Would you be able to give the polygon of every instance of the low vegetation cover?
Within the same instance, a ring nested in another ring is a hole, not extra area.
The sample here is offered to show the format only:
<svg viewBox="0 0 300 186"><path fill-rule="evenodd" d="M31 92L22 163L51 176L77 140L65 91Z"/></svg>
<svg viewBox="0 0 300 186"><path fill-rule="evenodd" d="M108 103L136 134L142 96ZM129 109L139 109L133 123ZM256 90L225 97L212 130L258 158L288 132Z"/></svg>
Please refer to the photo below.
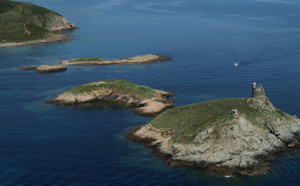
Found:
<svg viewBox="0 0 300 186"><path fill-rule="evenodd" d="M69 61L70 62L74 62L89 61L105 61L105 59L93 57L78 57L80 58L76 58Z"/></svg>
<svg viewBox="0 0 300 186"><path fill-rule="evenodd" d="M93 82L77 86L67 91L68 92L75 94L80 94L85 92L89 92L97 90L104 88L110 89L114 89L115 91L120 93L123 94L127 94L134 98L144 99L148 98L152 98L155 94L155 93L154 89L144 86L139 85L125 80L103 80L105 81Z"/></svg>
<svg viewBox="0 0 300 186"><path fill-rule="evenodd" d="M228 120L233 119L234 116L231 114L233 109L237 109L239 114L239 115L244 114L248 120L259 127L262 127L263 125L261 121L272 122L278 118L285 117L287 120L289 116L285 114L281 111L277 109L275 111L271 111L262 109L258 109L251 107L247 100L250 98L229 98L225 99L221 99L203 102L179 107L166 111L158 116L152 121L150 122L154 127L163 131L171 131L172 141L178 143L192 143L194 138L198 133L203 131L210 127L215 126L222 127ZM216 129L215 133L219 133Z"/></svg>
<svg viewBox="0 0 300 186"><path fill-rule="evenodd" d="M8 0L0 0L0 43L11 42L29 41L30 40L43 39L47 37L48 33L52 33L47 28L48 21L54 16L59 16L61 15L45 8L34 5L27 2L20 2Z"/></svg>

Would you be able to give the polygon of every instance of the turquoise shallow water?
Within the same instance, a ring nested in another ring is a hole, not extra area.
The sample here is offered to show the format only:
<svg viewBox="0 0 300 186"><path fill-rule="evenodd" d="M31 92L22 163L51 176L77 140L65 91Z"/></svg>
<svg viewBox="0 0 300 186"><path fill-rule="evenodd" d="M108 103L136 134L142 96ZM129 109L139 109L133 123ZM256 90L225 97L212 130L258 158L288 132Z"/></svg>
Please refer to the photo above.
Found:
<svg viewBox="0 0 300 186"><path fill-rule="evenodd" d="M288 152L271 163L268 173L262 176L237 176L225 179L224 175L204 170L176 167L164 164L163 160L154 156L150 150L141 144L125 140L124 135L133 126L146 124L154 118L134 115L130 109L122 109L114 107L100 108L96 106L64 107L43 103L56 95L74 86L88 82L109 79L124 79L140 84L173 92L176 106L225 97L247 97L251 95L251 82L263 83L267 95L274 105L290 114L300 116L300 82L300 42L300 5L298 1L256 0L247 0L243 1L233 0L224 1L218 0L161 1L129 0L72 0L31 0L35 4L49 8L63 14L70 21L81 28L67 34L73 35L70 42L45 44L18 47L0 48L0 185L202 185L298 185L300 160L299 155L292 155ZM148 65L85 66L69 67L67 71L62 73L42 74L19 70L19 66L47 64L58 64L61 60L84 56L92 56L112 59L135 56L149 53L171 56L174 60L152 64L152 68L144 68ZM234 62L239 62L239 67L234 67Z"/></svg>

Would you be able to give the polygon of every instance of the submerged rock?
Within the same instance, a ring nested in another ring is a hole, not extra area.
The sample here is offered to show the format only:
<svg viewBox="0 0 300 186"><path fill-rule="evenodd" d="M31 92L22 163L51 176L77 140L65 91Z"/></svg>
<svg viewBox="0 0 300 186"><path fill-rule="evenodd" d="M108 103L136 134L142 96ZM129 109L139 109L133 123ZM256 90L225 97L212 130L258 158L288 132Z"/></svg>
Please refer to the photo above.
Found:
<svg viewBox="0 0 300 186"><path fill-rule="evenodd" d="M122 80L106 80L84 84L73 88L66 92L58 95L56 98L47 102L50 103L60 105L68 105L79 104L89 102L95 102L99 100L106 100L111 101L120 102L133 107L138 107L133 111L137 114L142 115L154 115L160 113L166 109L174 106L167 101L172 94L172 93L154 89L148 87L135 84L128 81Z"/></svg>
<svg viewBox="0 0 300 186"><path fill-rule="evenodd" d="M137 141L143 141L155 149L156 154L167 157L167 162L174 165L185 165L208 168L228 174L233 173L250 174L257 175L265 173L267 169L268 161L274 159L274 155L288 147L293 147L299 143L300 135L300 120L274 107L265 94L262 86L257 87L254 83L252 97L248 98L232 98L209 101L185 106L166 111L158 116L148 124L137 129L133 132L127 134L127 138Z"/></svg>

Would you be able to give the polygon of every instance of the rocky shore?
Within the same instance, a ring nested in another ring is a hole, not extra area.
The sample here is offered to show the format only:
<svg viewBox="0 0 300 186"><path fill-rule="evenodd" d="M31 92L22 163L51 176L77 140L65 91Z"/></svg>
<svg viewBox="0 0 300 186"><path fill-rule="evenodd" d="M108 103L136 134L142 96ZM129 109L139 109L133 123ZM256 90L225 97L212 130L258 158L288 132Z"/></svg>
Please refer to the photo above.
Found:
<svg viewBox="0 0 300 186"><path fill-rule="evenodd" d="M126 58L114 60L107 60L98 58L78 58L61 62L62 65L104 65L123 64L139 64L150 63L154 63L158 61L164 61L171 60L171 57L162 56L150 54L145 54L147 55L142 55L129 58ZM89 59L93 59L94 60L89 60Z"/></svg>
<svg viewBox="0 0 300 186"><path fill-rule="evenodd" d="M268 162L276 157L277 153L288 148L299 146L300 134L300 121L296 116L292 116L274 107L265 94L261 85L257 89L254 83L253 88L252 97L248 98L232 98L216 100L179 107L167 111L161 114L148 124L144 126L134 128L134 131L127 134L126 138L136 141L143 142L148 146L153 148L155 153L161 157L165 157L167 162L173 165L188 166L207 168L227 174L235 174L233 173L259 175L264 174L268 168Z"/></svg>
<svg viewBox="0 0 300 186"><path fill-rule="evenodd" d="M20 67L20 69L27 70L35 70L35 72L41 73L56 72L61 72L67 70L67 69L68 68L61 65L42 65L38 66L30 66Z"/></svg>
<svg viewBox="0 0 300 186"><path fill-rule="evenodd" d="M69 36L61 35L57 35L53 37L52 36L48 38L35 40L20 42L12 42L0 43L0 47L4 47L17 46L32 45L44 43L48 43L61 42L65 42L69 41Z"/></svg>
<svg viewBox="0 0 300 186"><path fill-rule="evenodd" d="M64 93L60 94L54 99L47 102L58 105L71 105L89 102L96 102L100 100L112 101L117 102L123 103L128 106L135 107L134 112L139 115L155 115L165 110L165 109L173 107L173 105L169 103L169 97L172 96L172 93L160 90L153 89L123 80L105 80L101 81L89 83L75 87Z"/></svg>

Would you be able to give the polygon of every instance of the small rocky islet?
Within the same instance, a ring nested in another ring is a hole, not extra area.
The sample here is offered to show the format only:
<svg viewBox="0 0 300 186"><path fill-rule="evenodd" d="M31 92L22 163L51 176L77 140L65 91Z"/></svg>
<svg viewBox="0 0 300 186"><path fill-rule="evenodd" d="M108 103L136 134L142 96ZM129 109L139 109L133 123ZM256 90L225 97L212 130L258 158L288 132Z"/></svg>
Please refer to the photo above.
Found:
<svg viewBox="0 0 300 186"><path fill-rule="evenodd" d="M96 102L100 100L110 101L122 103L128 106L135 107L134 112L139 115L155 115L165 110L165 109L174 107L170 102L169 97L173 96L173 94L169 92L154 89L144 86L139 85L125 80L102 80L104 81L93 82L77 86L59 95L54 99L47 102L58 105L72 105L84 103L89 102Z"/></svg>
<svg viewBox="0 0 300 186"><path fill-rule="evenodd" d="M42 73L55 72L59 72L66 71L67 69L67 67L60 65L42 65L38 66L28 66L20 67L20 69L25 70L35 70L35 72Z"/></svg>
<svg viewBox="0 0 300 186"><path fill-rule="evenodd" d="M171 59L171 57L162 56L158 55L150 54L144 54L146 55L141 55L129 58L125 58L116 60L105 60L100 58L90 57L82 57L73 59L73 60L61 62L61 65L48 65L32 66L28 66L20 67L20 69L25 70L35 70L35 72L43 73L52 72L61 72L67 70L66 64L67 65L104 65L125 64L141 64L154 63L158 61L166 61Z"/></svg>
<svg viewBox="0 0 300 186"><path fill-rule="evenodd" d="M141 55L133 57L128 58L128 57L122 59L108 60L100 58L92 57L81 57L70 60L66 60L61 62L61 65L105 65L124 64L141 64L154 63L160 61L167 61L173 59L170 57L157 55L151 54L144 54L146 55Z"/></svg>
<svg viewBox="0 0 300 186"><path fill-rule="evenodd" d="M148 124L140 127L133 127L134 131L127 134L126 138L134 141L143 142L148 146L153 148L155 154L161 157L166 157L166 162L173 165L190 166L210 169L227 174L233 174L237 173L242 174L260 175L265 173L268 168L268 161L273 160L278 152L285 150L288 147L294 147L299 145L300 135L300 121L296 116L292 116L274 107L266 96L261 84L257 89L255 83L253 83L252 92L252 97L248 98L230 98L208 101L180 107L168 110L159 115Z"/></svg>

